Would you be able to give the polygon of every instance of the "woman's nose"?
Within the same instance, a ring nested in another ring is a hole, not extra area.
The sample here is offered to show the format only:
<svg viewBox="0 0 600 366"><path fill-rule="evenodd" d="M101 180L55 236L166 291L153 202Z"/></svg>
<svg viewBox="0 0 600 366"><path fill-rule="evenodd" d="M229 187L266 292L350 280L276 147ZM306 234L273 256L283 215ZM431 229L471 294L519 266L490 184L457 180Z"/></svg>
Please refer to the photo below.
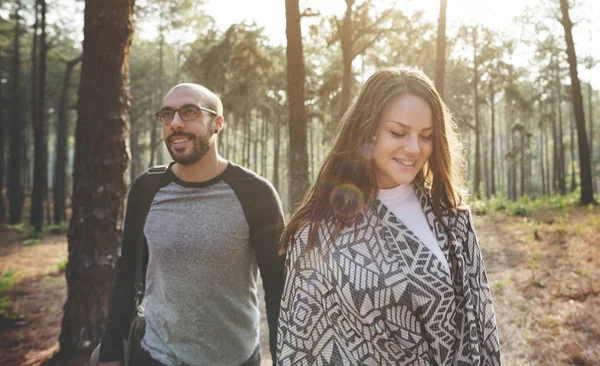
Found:
<svg viewBox="0 0 600 366"><path fill-rule="evenodd" d="M420 152L419 137L417 136L411 136L406 142L405 146L404 147L404 151L407 153L413 154L417 154Z"/></svg>

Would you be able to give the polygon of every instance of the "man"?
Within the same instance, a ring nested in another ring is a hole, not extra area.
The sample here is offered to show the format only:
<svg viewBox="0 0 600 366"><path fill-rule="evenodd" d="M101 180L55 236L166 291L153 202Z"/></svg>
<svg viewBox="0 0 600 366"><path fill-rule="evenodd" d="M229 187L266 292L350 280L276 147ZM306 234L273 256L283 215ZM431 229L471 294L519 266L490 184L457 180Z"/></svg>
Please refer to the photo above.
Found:
<svg viewBox="0 0 600 366"><path fill-rule="evenodd" d="M216 95L203 86L188 83L175 86L164 98L161 110L155 114L162 127L165 143L174 161L163 175L149 210L144 229L148 250L145 296L143 301L146 326L142 343L143 353L136 358L136 365L232 365L260 365L258 292L257 277L260 269L265 295L272 358L275 359L276 331L280 299L283 287L283 258L278 255L279 236L283 228L283 215L278 195L270 183L256 174L225 160L217 151L217 136L224 124L222 103ZM107 326L101 342L99 366L118 365L122 354L122 339L133 303L133 272L135 256L132 216L141 185L139 177L130 190L124 230L123 249L117 267Z"/></svg>

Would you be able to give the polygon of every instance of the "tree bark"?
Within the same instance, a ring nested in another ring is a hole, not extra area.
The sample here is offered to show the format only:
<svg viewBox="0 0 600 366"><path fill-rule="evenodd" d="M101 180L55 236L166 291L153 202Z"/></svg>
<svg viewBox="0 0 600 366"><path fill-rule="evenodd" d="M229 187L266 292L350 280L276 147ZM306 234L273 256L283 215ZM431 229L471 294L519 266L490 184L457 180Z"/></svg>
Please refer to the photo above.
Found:
<svg viewBox="0 0 600 366"><path fill-rule="evenodd" d="M345 0L346 4L346 9L345 13L340 31L340 39L342 51L343 70L342 85L342 91L339 118L341 117L350 103L350 93L352 74L353 48L352 29L352 7L355 1L353 0Z"/></svg>
<svg viewBox="0 0 600 366"><path fill-rule="evenodd" d="M496 170L495 163L495 92L493 82L490 87L490 91L491 95L490 94L491 114L491 135L490 144L491 150L490 155L491 163L490 194L495 195L496 194L495 173L495 168Z"/></svg>
<svg viewBox="0 0 600 366"><path fill-rule="evenodd" d="M520 136L521 140L520 145L520 153L519 151L520 157L520 196L524 196L526 191L526 168L525 170L526 164L526 153L525 155L526 147L526 130L523 128L520 132Z"/></svg>
<svg viewBox="0 0 600 366"><path fill-rule="evenodd" d="M35 99L36 103L34 110L37 110L36 117L32 125L34 132L34 166L33 187L31 201L31 211L30 222L34 228L34 232L41 233L43 227L44 209L44 203L47 190L47 138L45 98L46 73L47 57L46 26L46 0L36 0L40 7L41 23L40 22L41 33L39 37L39 43L40 47L38 57L38 79L34 81L37 87L35 91L37 95Z"/></svg>
<svg viewBox="0 0 600 366"><path fill-rule="evenodd" d="M571 192L572 192L576 189L575 168L575 157L574 144L575 146L574 131L575 127L574 124L573 115L571 112L570 119L570 123L569 127L570 133L570 155L571 159L570 163L571 173Z"/></svg>
<svg viewBox="0 0 600 366"><path fill-rule="evenodd" d="M565 32L565 37L567 45L567 53L569 64L571 83L571 92L578 138L579 165L580 169L581 191L580 200L581 204L585 204L596 203L593 194L591 160L585 128L585 117L584 113L580 82L577 69L577 60L572 33L572 23L569 16L569 6L567 0L560 0L561 11L562 15L562 22Z"/></svg>
<svg viewBox="0 0 600 366"><path fill-rule="evenodd" d="M57 111L56 136L56 153L54 169L53 194L54 209L53 215L54 223L57 224L66 221L66 175L68 155L68 147L67 142L69 133L68 102L68 95L72 72L75 67L81 60L81 56L66 62L66 69L63 78L63 83Z"/></svg>
<svg viewBox="0 0 600 366"><path fill-rule="evenodd" d="M21 222L22 218L23 193L21 179L22 133L22 126L24 122L22 118L21 105L21 82L20 41L20 12L22 8L21 0L16 0L16 6L14 15L15 21L13 46L14 45L13 71L12 104L12 118L9 131L9 155L7 177L7 193L9 204L9 224L15 224Z"/></svg>
<svg viewBox="0 0 600 366"><path fill-rule="evenodd" d="M547 195L546 186L546 169L545 164L546 166L545 157L545 137L546 131L545 133L545 128L542 124L541 126L540 143L539 155L540 154L541 176L542 191L542 195Z"/></svg>
<svg viewBox="0 0 600 366"><path fill-rule="evenodd" d="M561 195L565 195L566 193L565 165L564 152L563 130L562 115L562 85L560 81L560 67L558 57L556 57L555 71L556 87L557 114L558 124L554 142L557 147L557 161L556 168L558 190Z"/></svg>
<svg viewBox="0 0 600 366"><path fill-rule="evenodd" d="M588 94L589 126L589 130L590 134L589 139L589 144L590 156L593 165L594 157L594 124L593 111L592 96L594 91L591 85L591 79L588 84ZM592 168L592 182L593 190L596 191L596 179L597 179L593 173L593 166Z"/></svg>
<svg viewBox="0 0 600 366"><path fill-rule="evenodd" d="M0 224L4 223L6 219L6 204L4 196L4 185L5 167L4 163L5 155L5 132L4 117L3 108L2 83L0 83ZM0 81L3 77L2 73L4 65L3 64L4 60L2 58L2 48L0 45Z"/></svg>
<svg viewBox="0 0 600 366"><path fill-rule="evenodd" d="M445 70L446 56L446 22L447 0L440 0L440 11L438 21L436 54L435 83L437 91L443 99L444 91Z"/></svg>
<svg viewBox="0 0 600 366"><path fill-rule="evenodd" d="M286 28L287 46L286 50L287 62L287 79L289 142L289 153L290 153L288 174L289 184L289 209L293 212L297 205L301 203L309 186L308 173L307 134L307 119L305 107L305 71L301 30L301 19L298 0L286 0ZM351 0L346 1L351 3Z"/></svg>
<svg viewBox="0 0 600 366"><path fill-rule="evenodd" d="M278 118L276 118L275 125L274 137L273 160L273 175L272 182L275 189L279 192L281 192L280 189L279 165L280 155L280 143L281 127L281 123Z"/></svg>
<svg viewBox="0 0 600 366"><path fill-rule="evenodd" d="M475 149L474 170L473 191L475 197L480 198L481 196L480 188L481 178L481 163L480 140L480 130L481 128L478 113L479 106L478 99L478 83L479 79L478 70L477 45L477 29L473 27L473 77L474 99L474 115L475 137Z"/></svg>
<svg viewBox="0 0 600 366"><path fill-rule="evenodd" d="M123 205L129 181L127 171L129 159L128 147L130 107L129 72L129 53L134 26L133 17L134 0L87 0L84 15L84 34L81 79L79 88L78 115L73 180L73 210L68 233L69 259L66 272L68 290L59 340L60 346L59 352L49 361L49 365L63 365L74 360L84 360L100 339L107 314L107 305L112 286L114 271L122 237Z"/></svg>

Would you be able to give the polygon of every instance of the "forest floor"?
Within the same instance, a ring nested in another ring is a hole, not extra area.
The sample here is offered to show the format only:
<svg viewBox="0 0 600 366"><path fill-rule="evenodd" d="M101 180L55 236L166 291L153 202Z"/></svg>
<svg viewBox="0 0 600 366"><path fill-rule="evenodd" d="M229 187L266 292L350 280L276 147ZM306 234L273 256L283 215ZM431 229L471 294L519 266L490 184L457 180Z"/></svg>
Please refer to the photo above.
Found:
<svg viewBox="0 0 600 366"><path fill-rule="evenodd" d="M503 364L507 366L546 365L600 365L600 208L568 207L561 210L539 210L525 218L510 216L500 212L475 217L475 225L481 245L494 300L501 341ZM0 322L0 364L7 366L18 365L39 365L57 350L62 310L66 297L66 286L64 274L59 267L67 256L67 245L64 234L47 235L38 244L24 245L26 234L3 228L0 232L0 271L16 271L15 285L6 292L19 319L12 322ZM263 339L263 365L271 365L267 347ZM268 328L262 324L262 333Z"/></svg>

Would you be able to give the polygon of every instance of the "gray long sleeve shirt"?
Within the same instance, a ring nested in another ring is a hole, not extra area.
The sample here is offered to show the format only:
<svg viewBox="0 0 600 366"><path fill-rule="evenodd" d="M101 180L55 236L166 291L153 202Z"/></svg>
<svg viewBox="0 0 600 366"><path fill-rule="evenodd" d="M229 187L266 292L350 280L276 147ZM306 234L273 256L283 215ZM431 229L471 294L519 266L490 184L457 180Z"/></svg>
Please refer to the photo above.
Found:
<svg viewBox="0 0 600 366"><path fill-rule="evenodd" d="M152 203L144 229L149 251L146 275L146 293L144 298L146 330L142 345L157 360L166 365L239 365L249 358L258 344L259 336L259 314L257 290L258 269L263 279L273 355L275 348L275 331L283 282L283 259L278 254L278 241L283 225L283 215L278 196L270 183L252 172L230 163L222 174L207 182L195 183L184 182L174 176L170 170L165 173L165 178Z"/></svg>

